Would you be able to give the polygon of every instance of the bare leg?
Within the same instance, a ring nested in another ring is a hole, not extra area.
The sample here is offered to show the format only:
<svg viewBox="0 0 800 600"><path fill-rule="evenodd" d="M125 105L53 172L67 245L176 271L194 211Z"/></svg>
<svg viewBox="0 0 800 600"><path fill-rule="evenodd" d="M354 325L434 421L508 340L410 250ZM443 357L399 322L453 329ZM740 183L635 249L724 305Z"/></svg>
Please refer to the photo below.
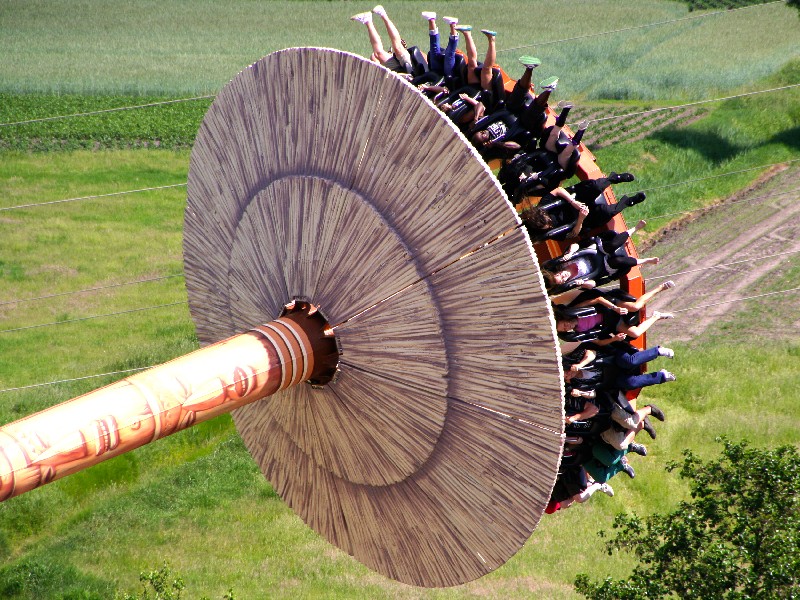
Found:
<svg viewBox="0 0 800 600"><path fill-rule="evenodd" d="M559 166L563 169L567 169L570 163L572 158L573 152L578 152L573 145L567 144L564 148L558 155L558 160Z"/></svg>
<svg viewBox="0 0 800 600"><path fill-rule="evenodd" d="M471 31L463 30L466 50L468 71L467 76L467 83L472 84L478 83L479 81L475 74L475 70L478 66L477 53L477 49L472 36Z"/></svg>
<svg viewBox="0 0 800 600"><path fill-rule="evenodd" d="M644 294L634 302L621 302L617 305L627 309L631 312L638 312L654 297L663 291L674 287L674 282L670 281L666 281L661 284L650 291Z"/></svg>
<svg viewBox="0 0 800 600"><path fill-rule="evenodd" d="M382 41L372 21L371 20L365 23L368 31L369 37L373 50L373 55L381 65L388 60L391 56L383 47Z"/></svg>
<svg viewBox="0 0 800 600"><path fill-rule="evenodd" d="M482 89L486 90L490 89L493 73L492 68L496 61L496 33L486 30L481 31L487 36L488 42L488 46L483 67L481 70L480 84Z"/></svg>
<svg viewBox="0 0 800 600"><path fill-rule="evenodd" d="M635 339L639 337L649 329L657 320L672 318L672 314L655 311L651 316L637 326L628 326L621 324L617 327L617 331L628 335L631 339Z"/></svg>
<svg viewBox="0 0 800 600"><path fill-rule="evenodd" d="M396 57L400 57L407 53L407 51L404 46L399 32L384 10L377 13L383 20L387 30L390 40L393 52Z"/></svg>

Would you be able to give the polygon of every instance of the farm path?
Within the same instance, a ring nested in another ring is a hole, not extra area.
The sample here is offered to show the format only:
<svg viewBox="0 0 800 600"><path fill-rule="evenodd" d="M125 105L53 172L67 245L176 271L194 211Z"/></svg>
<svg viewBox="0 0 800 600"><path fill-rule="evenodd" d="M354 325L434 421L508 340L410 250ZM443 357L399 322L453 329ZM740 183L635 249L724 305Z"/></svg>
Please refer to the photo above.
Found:
<svg viewBox="0 0 800 600"><path fill-rule="evenodd" d="M778 167L763 177L755 184L685 222L666 231L641 255L660 256L661 264L646 268L647 288L652 288L668 278L675 280L676 288L659 295L650 302L648 312L655 310L677 312L675 319L660 322L654 329L654 342L688 341L700 335L710 327L728 319L745 308L742 303L727 301L788 288L786 281L792 267L800 264L800 168ZM796 293L763 298L740 327L768 337L798 338L800 317ZM732 264L745 259L752 262Z"/></svg>

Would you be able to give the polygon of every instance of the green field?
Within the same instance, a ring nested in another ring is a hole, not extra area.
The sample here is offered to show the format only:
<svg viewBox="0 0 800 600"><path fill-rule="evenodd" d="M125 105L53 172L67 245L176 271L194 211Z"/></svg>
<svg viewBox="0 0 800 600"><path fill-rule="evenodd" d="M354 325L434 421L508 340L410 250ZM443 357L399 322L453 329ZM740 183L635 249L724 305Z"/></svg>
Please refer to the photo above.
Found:
<svg viewBox="0 0 800 600"><path fill-rule="evenodd" d="M800 423L800 346L797 339L772 343L759 339L757 356L747 335L748 315L768 309L751 302L704 338L676 347L677 359L668 365L680 375L677 383L647 391L646 398L664 407L668 417L646 459L636 460L637 479L614 479L615 498L599 495L586 505L543 519L535 535L508 564L474 583L448 590L423 591L392 582L367 570L309 530L277 497L246 451L226 416L0 505L0 598L100 599L138 590L138 573L168 564L187 581L187 598L219 598L231 587L239 598L576 598L571 586L576 574L624 576L632 566L630 557L606 555L596 531L609 528L614 513L666 511L687 491L663 466L688 446L706 458L718 453L717 434L750 439L754 445L796 444ZM70 323L71 319L186 301L182 277L24 303L10 301L181 273L181 233L185 191L181 188L0 212L0 331L44 323L61 324L0 334L0 389L152 365L197 347L185 304ZM137 2L125 5L88 0L83 2L5 2L0 10L0 123L218 91L236 72L270 50L310 43L367 53L365 32L346 18L370 6L352 2ZM534 50L546 62L541 77L558 72L563 82L556 95L583 99L592 111L620 98L638 107L800 83L798 13L779 5ZM208 101L18 127L0 128L0 208L186 182L190 144ZM703 118L595 152L605 171L633 170L639 179L619 193L800 158L800 91L794 90L712 105ZM431 8L500 31L500 48L687 16L684 4L665 0L630 3L502 0L491 5L468 1L385 5L412 42L424 39L419 10ZM651 217L705 205L744 187L762 174L759 170L654 192L628 218ZM115 380L109 377L0 393L0 424ZM797 259L768 285L776 290L797 285ZM529 49L503 52L501 63L515 73L515 58Z"/></svg>
<svg viewBox="0 0 800 600"><path fill-rule="evenodd" d="M7 0L0 11L0 92L36 92L105 94L186 95L214 93L240 70L271 51L304 44L331 47L369 55L365 28L347 20L350 16L372 6L361 2L274 1L192 2L141 0L126 4L89 0L76 4L67 0L36 1ZM637 0L634 4L603 0L580 2L569 0L540 2L462 0L437 3L405 1L386 6L408 43L426 45L425 26L419 11L435 9L441 14L452 13L466 23L499 31L500 64L515 73L517 56L533 52L543 60L540 76L559 75L566 95L593 98L669 99L715 97L719 92L745 87L779 69L800 47L800 32L794 12L781 4L751 8L733 13L558 44L546 42L588 34L699 15L684 4L665 0ZM485 51L485 41L478 39L478 53Z"/></svg>

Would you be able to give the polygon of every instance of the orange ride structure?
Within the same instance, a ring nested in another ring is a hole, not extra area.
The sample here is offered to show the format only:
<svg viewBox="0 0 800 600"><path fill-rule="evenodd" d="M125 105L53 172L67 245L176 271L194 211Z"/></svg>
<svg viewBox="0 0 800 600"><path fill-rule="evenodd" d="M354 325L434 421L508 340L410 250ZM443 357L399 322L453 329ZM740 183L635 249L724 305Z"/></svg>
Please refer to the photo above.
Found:
<svg viewBox="0 0 800 600"><path fill-rule="evenodd" d="M559 467L563 445L563 384L553 318L536 258L561 253L557 246L533 247L513 208L489 169L454 125L404 80L361 57L330 49L298 48L273 53L245 69L220 92L204 119L192 152L185 219L184 261L190 309L203 348L193 353L0 428L0 500L4 500L228 411L256 462L286 503L320 534L380 574L418 587L452 586L480 577L505 563L529 539L546 507ZM580 177L601 176L590 153L584 148ZM630 289L641 279L635 268Z"/></svg>

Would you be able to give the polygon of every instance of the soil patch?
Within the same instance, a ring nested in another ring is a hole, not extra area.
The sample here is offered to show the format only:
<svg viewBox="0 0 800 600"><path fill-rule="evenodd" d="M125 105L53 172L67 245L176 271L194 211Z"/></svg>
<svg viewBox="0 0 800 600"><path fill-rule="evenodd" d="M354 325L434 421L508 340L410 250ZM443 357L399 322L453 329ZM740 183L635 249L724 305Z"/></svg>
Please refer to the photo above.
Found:
<svg viewBox="0 0 800 600"><path fill-rule="evenodd" d="M797 301L797 291L769 296L742 303L739 299L797 287L800 268L800 168L783 168L770 171L748 188L662 232L646 253L659 256L662 263L646 270L648 289L669 278L677 282L676 290L657 296L650 304L649 309L675 312L676 319L661 322L653 332L658 342L685 341L696 339L708 330L719 332L724 323L738 337L754 336L773 339L797 339L800 332L800 305Z"/></svg>

